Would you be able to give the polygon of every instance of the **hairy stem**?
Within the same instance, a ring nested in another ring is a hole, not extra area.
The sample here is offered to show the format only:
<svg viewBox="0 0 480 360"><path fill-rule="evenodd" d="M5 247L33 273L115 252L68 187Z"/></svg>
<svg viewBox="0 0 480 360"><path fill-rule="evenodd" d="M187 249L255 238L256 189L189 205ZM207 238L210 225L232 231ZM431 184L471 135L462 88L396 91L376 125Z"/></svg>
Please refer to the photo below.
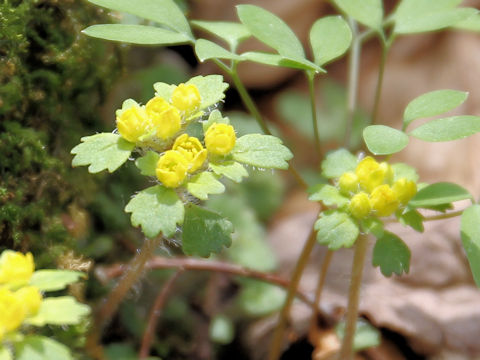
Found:
<svg viewBox="0 0 480 360"><path fill-rule="evenodd" d="M347 311L346 316L346 321L345 332L338 359L341 360L351 360L353 357L353 344L357 321L361 286L363 271L368 245L368 237L364 235L360 235L355 244L355 250L352 268Z"/></svg>
<svg viewBox="0 0 480 360"><path fill-rule="evenodd" d="M103 328L117 310L119 305L127 293L138 280L142 276L145 265L149 258L151 258L160 239L155 239L145 239L142 247L132 260L124 272L124 274L115 287L109 294L96 313L95 322L87 339L87 346L92 356L98 359L103 358L102 352L99 346L99 342Z"/></svg>
<svg viewBox="0 0 480 360"><path fill-rule="evenodd" d="M283 338L291 306L295 297L300 280L316 241L316 234L313 228L306 242L298 259L291 278L287 293L287 296L283 307L280 313L277 325L274 332L268 359L271 360L275 360L279 359L282 350Z"/></svg>
<svg viewBox="0 0 480 360"><path fill-rule="evenodd" d="M311 108L312 122L314 134L314 139L317 152L320 157L321 153L321 144L318 126L317 113L316 108L315 93L314 84L315 86L314 78L315 74L311 72L306 72L309 88L310 100Z"/></svg>
<svg viewBox="0 0 480 360"><path fill-rule="evenodd" d="M316 305L313 310L310 324L310 328L311 332L316 328L317 324L317 319L319 314L318 310L322 292L326 278L327 272L333 256L334 252L328 249L323 260L319 276L316 290L315 294L314 303Z"/></svg>
<svg viewBox="0 0 480 360"><path fill-rule="evenodd" d="M150 352L151 345L154 337L155 329L156 329L161 312L167 301L170 293L174 284L183 271L184 270L177 270L166 282L163 286L161 290L155 300L150 312L146 329L145 329L139 353L139 359L144 359L148 357Z"/></svg>
<svg viewBox="0 0 480 360"><path fill-rule="evenodd" d="M347 149L350 147L351 137L355 112L356 111L358 91L359 69L362 42L358 35L358 30L356 22L350 18L350 25L352 30L353 38L348 60L348 84L347 107L347 115L345 129L345 135L344 144Z"/></svg>

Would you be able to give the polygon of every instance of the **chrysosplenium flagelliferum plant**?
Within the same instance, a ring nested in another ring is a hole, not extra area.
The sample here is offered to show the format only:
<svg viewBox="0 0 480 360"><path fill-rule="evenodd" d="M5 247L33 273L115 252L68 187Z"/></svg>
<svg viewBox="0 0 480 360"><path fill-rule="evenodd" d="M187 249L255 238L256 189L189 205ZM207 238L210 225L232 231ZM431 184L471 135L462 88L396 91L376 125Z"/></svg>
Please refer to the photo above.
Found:
<svg viewBox="0 0 480 360"><path fill-rule="evenodd" d="M67 360L71 358L69 349L56 341L47 337L31 334L35 328L50 325L75 325L80 324L85 316L89 314L89 307L76 301L72 296L47 297L45 293L62 290L68 285L77 281L84 275L80 272L67 270L35 270L34 260L31 253L24 254L6 249L0 256L0 359L13 359L26 360L34 358L47 358L48 355Z"/></svg>
<svg viewBox="0 0 480 360"><path fill-rule="evenodd" d="M182 250L189 255L209 256L213 252L218 252L224 245L230 245L230 234L233 230L230 222L215 213L197 205L199 200L206 200L210 194L221 194L226 189L219 179L223 177L239 183L248 173L244 165L265 169L286 169L292 154L276 137L268 135L250 134L237 138L235 131L228 118L223 116L216 106L224 97L224 92L228 86L220 75L196 76L184 84L174 85L159 83L154 84L155 94L144 106L129 98L116 113L117 130L112 133L102 133L82 138L82 142L71 151L75 154L72 166L89 165L89 171L95 173L106 169L112 173L133 155L137 157L135 163L141 174L152 178L157 184L134 195L125 208L131 215L132 225L141 227L146 237L153 238L160 234L165 237L174 237L181 227Z"/></svg>

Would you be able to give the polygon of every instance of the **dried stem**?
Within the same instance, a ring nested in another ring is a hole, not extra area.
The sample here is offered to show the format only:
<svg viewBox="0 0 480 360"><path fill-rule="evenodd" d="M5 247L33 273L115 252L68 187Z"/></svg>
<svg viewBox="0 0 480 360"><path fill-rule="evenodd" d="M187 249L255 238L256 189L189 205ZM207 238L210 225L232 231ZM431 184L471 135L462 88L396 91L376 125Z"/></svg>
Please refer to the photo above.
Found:
<svg viewBox="0 0 480 360"><path fill-rule="evenodd" d="M355 246L355 250L352 268L347 311L346 320L345 332L338 359L341 360L351 360L353 357L353 344L357 321L361 286L363 271L368 245L368 237L364 235L360 235L357 240Z"/></svg>
<svg viewBox="0 0 480 360"><path fill-rule="evenodd" d="M166 282L163 286L161 290L155 300L150 312L148 322L142 340L141 347L139 353L139 358L144 359L148 357L150 352L151 345L154 337L155 329L156 329L161 312L167 301L170 293L174 284L183 271L184 270L177 270Z"/></svg>
<svg viewBox="0 0 480 360"><path fill-rule="evenodd" d="M331 262L334 252L328 249L323 260L319 276L316 290L315 294L314 303L316 305L313 310L310 326L310 331L313 332L317 325L317 319L319 314L318 312L320 300L325 281L329 266Z"/></svg>

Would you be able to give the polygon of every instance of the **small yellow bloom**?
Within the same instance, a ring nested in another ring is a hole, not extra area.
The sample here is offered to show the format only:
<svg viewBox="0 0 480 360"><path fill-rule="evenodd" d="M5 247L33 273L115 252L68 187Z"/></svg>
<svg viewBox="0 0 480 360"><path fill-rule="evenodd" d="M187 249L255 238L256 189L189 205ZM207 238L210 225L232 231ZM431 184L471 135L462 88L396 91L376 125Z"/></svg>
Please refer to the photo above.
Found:
<svg viewBox="0 0 480 360"><path fill-rule="evenodd" d="M357 175L355 173L351 172L346 172L340 176L338 183L340 190L341 193L345 195L349 195L358 191L359 184Z"/></svg>
<svg viewBox="0 0 480 360"><path fill-rule="evenodd" d="M177 151L173 150L169 150L164 153L160 158L157 163L156 170L156 175L159 181L160 181L167 187L174 188L180 186L186 178L188 169L189 163L181 153Z"/></svg>
<svg viewBox="0 0 480 360"><path fill-rule="evenodd" d="M236 137L234 129L231 125L214 123L210 126L205 134L205 144L208 151L209 152L215 155L227 155L232 150L235 145Z"/></svg>
<svg viewBox="0 0 480 360"><path fill-rule="evenodd" d="M34 271L34 264L33 257L31 253L23 254L22 253L9 250L5 250L1 255L0 260L0 284L10 283L16 286L25 284L29 281Z"/></svg>
<svg viewBox="0 0 480 360"><path fill-rule="evenodd" d="M207 157L207 151L196 137L191 137L187 134L183 134L176 139L172 149L177 151L181 153L189 163L187 172L192 173L201 168Z"/></svg>
<svg viewBox="0 0 480 360"><path fill-rule="evenodd" d="M349 204L349 211L355 218L359 219L363 219L367 217L370 213L372 208L370 202L369 195L364 192L359 192L353 196Z"/></svg>
<svg viewBox="0 0 480 360"><path fill-rule="evenodd" d="M399 205L399 200L396 194L389 185L384 184L377 187L373 190L370 196L370 202L372 207L376 212L376 216L388 216L394 213L398 209Z"/></svg>
<svg viewBox="0 0 480 360"><path fill-rule="evenodd" d="M201 97L198 89L195 85L191 84L184 84L182 83L177 86L172 93L171 98L172 105L181 111L185 112L185 114L190 114L197 110L200 105L201 101Z"/></svg>
<svg viewBox="0 0 480 360"><path fill-rule="evenodd" d="M393 172L388 164L384 162L380 164L374 159L371 157L367 157L360 161L356 168L355 173L359 180L361 187L368 192L370 192L375 188L381 185L386 181L388 182L393 177Z"/></svg>
<svg viewBox="0 0 480 360"><path fill-rule="evenodd" d="M124 111L120 112L120 114L116 119L117 127L120 134L123 138L129 141L134 143L138 141L140 137L148 133L151 128L151 122L144 108L139 106L133 106Z"/></svg>
<svg viewBox="0 0 480 360"><path fill-rule="evenodd" d="M404 178L401 178L395 182L392 188L393 190L396 194L401 204L406 205L410 200L416 193L417 191L417 187L415 182Z"/></svg>
<svg viewBox="0 0 480 360"><path fill-rule="evenodd" d="M25 313L27 317L30 316L35 315L38 311L40 307L42 300L42 296L37 287L31 286L27 286L19 289L14 294L22 305L24 306Z"/></svg>
<svg viewBox="0 0 480 360"><path fill-rule="evenodd" d="M155 129L156 136L164 140L173 136L181 129L181 117L178 109L170 104L160 97L154 97L146 103L146 112L152 123L153 129Z"/></svg>
<svg viewBox="0 0 480 360"><path fill-rule="evenodd" d="M15 295L15 294L6 288L0 288L0 336L16 329L19 327L25 318L26 314L25 308L19 299Z"/></svg>

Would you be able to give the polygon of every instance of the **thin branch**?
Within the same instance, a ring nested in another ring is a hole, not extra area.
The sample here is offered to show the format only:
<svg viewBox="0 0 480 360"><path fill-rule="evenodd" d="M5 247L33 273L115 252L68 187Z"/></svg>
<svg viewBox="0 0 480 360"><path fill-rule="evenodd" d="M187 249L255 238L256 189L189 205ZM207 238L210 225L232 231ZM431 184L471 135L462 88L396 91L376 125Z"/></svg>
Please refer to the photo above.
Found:
<svg viewBox="0 0 480 360"><path fill-rule="evenodd" d="M320 137L319 133L317 115L315 97L315 74L310 72L305 72L308 80L310 99L311 111L312 121L314 136L315 144L318 155L321 156L322 151Z"/></svg>
<svg viewBox="0 0 480 360"><path fill-rule="evenodd" d="M146 329L145 329L139 353L139 358L144 359L148 357L150 352L151 345L154 337L155 329L156 329L161 312L167 301L170 293L174 284L181 274L184 271L180 269L175 272L166 282L163 286L156 299L155 300L150 312Z"/></svg>

